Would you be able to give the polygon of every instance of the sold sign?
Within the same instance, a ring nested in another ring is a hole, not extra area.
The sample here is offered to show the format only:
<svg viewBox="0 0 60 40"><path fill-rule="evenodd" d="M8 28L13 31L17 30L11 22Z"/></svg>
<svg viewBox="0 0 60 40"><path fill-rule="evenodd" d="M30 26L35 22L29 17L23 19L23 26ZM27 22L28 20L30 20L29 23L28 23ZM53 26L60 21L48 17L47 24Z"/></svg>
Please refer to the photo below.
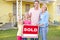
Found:
<svg viewBox="0 0 60 40"><path fill-rule="evenodd" d="M23 37L30 38L37 38L38 36L38 26L28 25L24 25L23 30Z"/></svg>

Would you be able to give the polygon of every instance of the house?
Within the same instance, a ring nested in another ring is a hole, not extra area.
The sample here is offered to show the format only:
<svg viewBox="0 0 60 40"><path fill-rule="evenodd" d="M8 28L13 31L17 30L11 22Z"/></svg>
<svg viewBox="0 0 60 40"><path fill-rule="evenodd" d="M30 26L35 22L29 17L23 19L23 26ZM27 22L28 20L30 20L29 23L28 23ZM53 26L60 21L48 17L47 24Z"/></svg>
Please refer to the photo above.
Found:
<svg viewBox="0 0 60 40"><path fill-rule="evenodd" d="M0 0L0 26L5 25L8 23L12 23L10 24L13 25L17 22L16 14L17 16L16 11L16 0ZM49 17L50 22L54 23L58 22L56 23L60 22L60 0L39 0L40 2L40 7L43 5L41 4L45 2L47 5L48 11L50 15L50 19ZM34 3L34 0L22 0L22 13L23 15L26 11L30 11L28 10L33 7ZM20 6L20 0L18 0L18 10Z"/></svg>
<svg viewBox="0 0 60 40"><path fill-rule="evenodd" d="M1 27L5 26L9 25L8 26L12 25L13 26L16 22L17 18L16 20L16 0L0 0L0 25ZM20 1L19 0L19 2L20 2Z"/></svg>

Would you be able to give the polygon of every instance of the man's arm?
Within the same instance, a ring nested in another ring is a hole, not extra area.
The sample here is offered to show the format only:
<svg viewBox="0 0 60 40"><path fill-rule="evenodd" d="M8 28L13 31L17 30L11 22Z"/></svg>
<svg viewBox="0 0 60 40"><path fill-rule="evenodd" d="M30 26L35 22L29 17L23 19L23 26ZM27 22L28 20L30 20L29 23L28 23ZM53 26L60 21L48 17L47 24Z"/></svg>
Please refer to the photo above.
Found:
<svg viewBox="0 0 60 40"><path fill-rule="evenodd" d="M32 14L32 12L30 8L28 15L30 18Z"/></svg>

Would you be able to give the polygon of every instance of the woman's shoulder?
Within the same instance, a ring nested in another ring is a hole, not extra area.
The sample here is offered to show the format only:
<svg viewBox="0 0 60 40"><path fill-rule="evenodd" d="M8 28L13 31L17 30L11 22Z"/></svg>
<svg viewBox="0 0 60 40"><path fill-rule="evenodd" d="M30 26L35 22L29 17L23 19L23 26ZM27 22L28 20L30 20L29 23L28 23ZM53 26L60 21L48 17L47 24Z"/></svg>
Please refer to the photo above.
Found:
<svg viewBox="0 0 60 40"><path fill-rule="evenodd" d="M48 13L48 11L45 12Z"/></svg>
<svg viewBox="0 0 60 40"><path fill-rule="evenodd" d="M46 14L44 15L49 17L49 14L47 10L45 13Z"/></svg>
<svg viewBox="0 0 60 40"><path fill-rule="evenodd" d="M48 11L46 11L45 14L48 15L49 15Z"/></svg>

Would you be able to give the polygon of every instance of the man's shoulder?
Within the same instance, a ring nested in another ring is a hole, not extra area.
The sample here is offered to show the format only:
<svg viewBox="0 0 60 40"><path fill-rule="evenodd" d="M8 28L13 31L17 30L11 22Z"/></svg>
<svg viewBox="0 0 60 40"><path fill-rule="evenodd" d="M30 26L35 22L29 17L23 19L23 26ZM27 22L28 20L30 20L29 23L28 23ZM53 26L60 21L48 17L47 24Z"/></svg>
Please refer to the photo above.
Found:
<svg viewBox="0 0 60 40"><path fill-rule="evenodd" d="M34 7L33 7L31 8L30 9L30 10L34 10ZM38 9L41 10L41 8Z"/></svg>
<svg viewBox="0 0 60 40"><path fill-rule="evenodd" d="M35 9L34 8L34 7L30 9L31 10Z"/></svg>

